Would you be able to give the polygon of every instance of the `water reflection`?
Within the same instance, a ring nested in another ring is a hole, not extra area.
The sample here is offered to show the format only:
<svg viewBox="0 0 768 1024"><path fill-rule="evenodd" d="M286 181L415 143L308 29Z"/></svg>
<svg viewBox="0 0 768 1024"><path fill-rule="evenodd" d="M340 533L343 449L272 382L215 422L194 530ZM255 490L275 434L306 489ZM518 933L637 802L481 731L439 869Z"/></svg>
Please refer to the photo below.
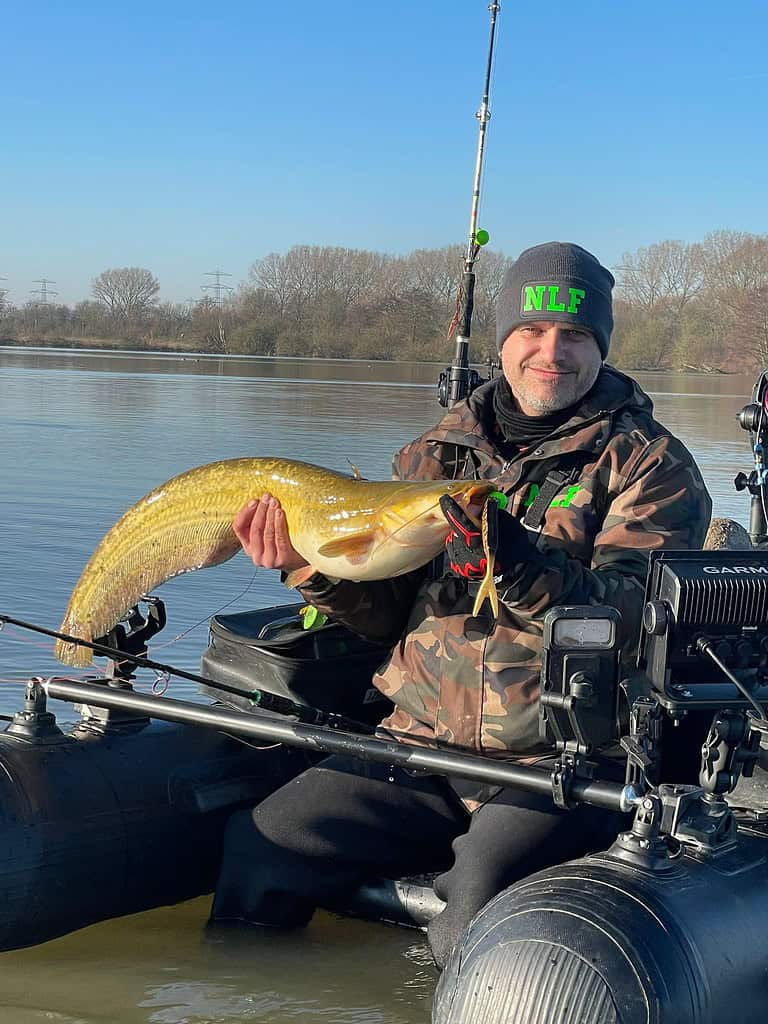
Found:
<svg viewBox="0 0 768 1024"><path fill-rule="evenodd" d="M203 354L140 353L125 351L105 352L101 350L39 349L7 346L0 346L0 370L64 370L70 372L113 373L121 367L133 375L168 375L230 377L246 376L250 379L309 381L316 383L376 383L383 381L428 387L436 386L439 366L432 363L330 359L207 355Z"/></svg>
<svg viewBox="0 0 768 1024"><path fill-rule="evenodd" d="M205 897L173 908L164 908L96 925L36 948L2 954L3 982L0 993L0 1020L4 1024L24 1018L7 1016L22 1011L41 1015L30 1020L57 1020L90 1022L107 1020L116 1024L202 1024L257 1021L261 1024L283 1024L295 1020L334 1024L410 1024L426 1021L437 975L420 932L342 919L320 912L305 931L206 934L205 927L210 901Z"/></svg>
<svg viewBox="0 0 768 1024"><path fill-rule="evenodd" d="M161 481L202 462L246 455L297 457L346 472L350 459L370 478L387 478L393 451L436 421L440 414L433 391L439 367L429 364L240 359L5 349L0 358L0 610L56 628L74 582L99 539L124 509ZM306 933L268 933L245 940L204 937L208 899L95 926L34 949L1 954L0 1024L97 1024L197 1024L304 1020L340 1024L413 1024L427 1020L435 975L420 934L318 915ZM714 496L716 512L748 522L748 502L732 488L734 472L751 468L746 436L734 418L751 393L751 378L639 374L640 384L653 395L658 417L693 450ZM170 622L152 653L191 671L198 668L209 615L228 604L233 611L287 600L289 596L273 573L257 573L242 555L226 565L173 580L162 587ZM8 627L0 636L0 712L17 711L26 677L60 672L47 642ZM190 698L197 695L191 684L175 682L170 695ZM62 721L75 717L71 707L54 707Z"/></svg>

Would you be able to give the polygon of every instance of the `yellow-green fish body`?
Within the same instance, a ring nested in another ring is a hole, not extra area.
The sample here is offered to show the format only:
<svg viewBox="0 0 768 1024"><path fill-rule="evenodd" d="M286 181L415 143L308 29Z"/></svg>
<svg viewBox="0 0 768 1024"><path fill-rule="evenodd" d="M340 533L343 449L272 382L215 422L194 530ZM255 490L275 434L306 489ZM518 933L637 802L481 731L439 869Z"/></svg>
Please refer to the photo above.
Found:
<svg viewBox="0 0 768 1024"><path fill-rule="evenodd" d="M217 462L194 468L162 484L130 508L102 539L73 590L60 631L89 641L107 634L137 600L165 581L180 574L227 561L241 548L231 525L236 512L249 500L268 491L280 501L294 548L317 571L335 577L360 581L394 577L425 564L439 552L449 530L438 501L446 493L465 506L481 499L493 488L488 481L369 482L302 462L272 458L243 458ZM55 654L63 663L79 667L90 663L92 655L88 648L58 640Z"/></svg>

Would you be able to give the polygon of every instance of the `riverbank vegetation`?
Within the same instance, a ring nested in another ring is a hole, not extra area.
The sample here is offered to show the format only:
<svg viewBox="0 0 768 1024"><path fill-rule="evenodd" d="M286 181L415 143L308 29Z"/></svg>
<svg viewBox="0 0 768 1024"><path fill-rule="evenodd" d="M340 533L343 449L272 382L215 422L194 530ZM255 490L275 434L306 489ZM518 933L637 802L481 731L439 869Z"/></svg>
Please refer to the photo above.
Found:
<svg viewBox="0 0 768 1024"><path fill-rule="evenodd" d="M225 301L203 298L198 303L176 304L161 301L160 282L145 268L111 268L93 280L91 297L72 306L33 302L20 307L0 302L0 343L212 352L233 354L445 360L454 352L447 330L454 314L463 253L461 246L415 251L403 257L337 247L297 246L284 253L273 253L253 264L247 280ZM718 230L695 244L670 239L626 254L614 271L617 281L611 362L631 369L691 369L726 371L768 364L768 236ZM510 259L501 252L483 251L477 265L472 357L479 362L495 355L494 304Z"/></svg>

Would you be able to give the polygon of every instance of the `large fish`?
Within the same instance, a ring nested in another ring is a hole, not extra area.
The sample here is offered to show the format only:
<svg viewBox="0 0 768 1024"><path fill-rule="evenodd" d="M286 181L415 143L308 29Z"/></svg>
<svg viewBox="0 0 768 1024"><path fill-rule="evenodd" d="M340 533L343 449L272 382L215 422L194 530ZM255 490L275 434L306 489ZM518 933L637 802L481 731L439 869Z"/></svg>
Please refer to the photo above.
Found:
<svg viewBox="0 0 768 1024"><path fill-rule="evenodd" d="M450 495L465 508L483 499L492 489L491 482L470 480L427 482L371 482L301 462L272 458L240 458L199 466L162 484L130 508L101 540L70 596L61 631L88 641L106 635L138 599L165 581L180 574L227 561L241 548L232 528L233 515L250 499L268 491L281 502L293 546L314 569L330 576L358 581L390 578L424 565L440 551L450 528L438 505L441 495ZM55 655L68 666L89 665L93 655L86 647L59 640Z"/></svg>

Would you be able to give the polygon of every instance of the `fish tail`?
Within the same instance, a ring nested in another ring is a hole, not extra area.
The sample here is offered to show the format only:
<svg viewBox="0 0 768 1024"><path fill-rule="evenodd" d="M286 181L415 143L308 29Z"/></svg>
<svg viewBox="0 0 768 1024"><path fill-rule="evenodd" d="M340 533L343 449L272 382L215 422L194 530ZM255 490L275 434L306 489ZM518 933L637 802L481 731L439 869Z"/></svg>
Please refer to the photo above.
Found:
<svg viewBox="0 0 768 1024"><path fill-rule="evenodd" d="M481 533L486 565L485 573L475 599L473 610L473 616L477 616L486 599L490 600L492 610L494 618L498 618L499 607L498 594L494 579L495 558L497 542L497 533L495 517L498 512L498 507L494 502L491 510L492 500L488 500L484 505L481 518Z"/></svg>
<svg viewBox="0 0 768 1024"><path fill-rule="evenodd" d="M496 586L493 576L493 566L491 563L487 568L483 579L477 592L473 609L473 617L478 615L486 599L490 600L492 610L494 618L498 618L499 606L498 592Z"/></svg>
<svg viewBox="0 0 768 1024"><path fill-rule="evenodd" d="M58 660L67 666L81 668L92 664L93 653L88 647L60 639L55 644L55 655ZM62 632L76 632L77 638L91 642L93 638L89 630L73 628L72 630L62 628Z"/></svg>

